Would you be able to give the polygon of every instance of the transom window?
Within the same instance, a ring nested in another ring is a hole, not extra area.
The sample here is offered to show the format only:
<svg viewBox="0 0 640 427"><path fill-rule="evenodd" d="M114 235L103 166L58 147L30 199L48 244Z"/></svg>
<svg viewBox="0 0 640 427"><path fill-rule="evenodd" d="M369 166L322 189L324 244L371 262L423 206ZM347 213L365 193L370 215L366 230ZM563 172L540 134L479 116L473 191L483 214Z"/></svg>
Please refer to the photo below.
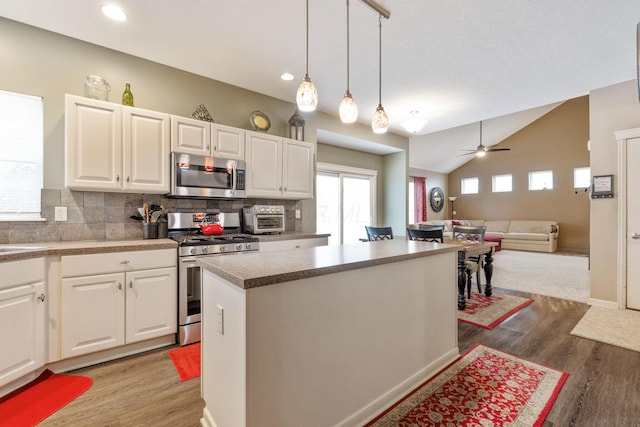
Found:
<svg viewBox="0 0 640 427"><path fill-rule="evenodd" d="M478 194L479 190L479 181L478 177L472 177L470 178L463 178L461 181L461 193L464 194Z"/></svg>
<svg viewBox="0 0 640 427"><path fill-rule="evenodd" d="M512 174L503 174L501 175L494 175L492 178L492 192L512 192Z"/></svg>
<svg viewBox="0 0 640 427"><path fill-rule="evenodd" d="M529 173L529 190L533 191L540 190L549 190L553 189L553 171L548 170L546 171L535 171Z"/></svg>

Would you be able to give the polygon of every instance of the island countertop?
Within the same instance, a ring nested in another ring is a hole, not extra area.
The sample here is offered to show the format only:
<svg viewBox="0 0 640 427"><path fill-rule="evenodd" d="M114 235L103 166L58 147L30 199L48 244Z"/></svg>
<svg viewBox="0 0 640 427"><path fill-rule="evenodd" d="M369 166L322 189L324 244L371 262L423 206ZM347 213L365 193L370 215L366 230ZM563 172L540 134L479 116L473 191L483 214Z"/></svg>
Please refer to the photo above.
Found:
<svg viewBox="0 0 640 427"><path fill-rule="evenodd" d="M247 289L323 275L412 259L447 252L454 252L460 249L454 245L397 239L391 240L315 247L283 251L243 253L231 255L200 257L197 261L201 267L242 288Z"/></svg>

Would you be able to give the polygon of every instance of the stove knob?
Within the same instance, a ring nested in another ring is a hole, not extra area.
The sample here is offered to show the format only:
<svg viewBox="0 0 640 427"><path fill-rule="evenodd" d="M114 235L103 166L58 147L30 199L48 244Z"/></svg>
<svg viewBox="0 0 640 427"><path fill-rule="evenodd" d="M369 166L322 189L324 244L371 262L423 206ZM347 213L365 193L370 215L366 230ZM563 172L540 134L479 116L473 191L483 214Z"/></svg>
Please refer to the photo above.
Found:
<svg viewBox="0 0 640 427"><path fill-rule="evenodd" d="M196 247L192 247L190 250L190 252L192 255L196 255L197 253L197 249Z"/></svg>
<svg viewBox="0 0 640 427"><path fill-rule="evenodd" d="M246 242L245 247L247 250L251 250L251 243L247 243Z"/></svg>
<svg viewBox="0 0 640 427"><path fill-rule="evenodd" d="M237 246L236 244L236 249L237 251L241 251L243 247L243 245L242 244L238 244Z"/></svg>
<svg viewBox="0 0 640 427"><path fill-rule="evenodd" d="M226 250L226 249L225 245L222 245L219 247L220 251L221 252L225 252Z"/></svg>
<svg viewBox="0 0 640 427"><path fill-rule="evenodd" d="M202 253L209 253L210 250L209 247L205 246L203 247L202 248Z"/></svg>

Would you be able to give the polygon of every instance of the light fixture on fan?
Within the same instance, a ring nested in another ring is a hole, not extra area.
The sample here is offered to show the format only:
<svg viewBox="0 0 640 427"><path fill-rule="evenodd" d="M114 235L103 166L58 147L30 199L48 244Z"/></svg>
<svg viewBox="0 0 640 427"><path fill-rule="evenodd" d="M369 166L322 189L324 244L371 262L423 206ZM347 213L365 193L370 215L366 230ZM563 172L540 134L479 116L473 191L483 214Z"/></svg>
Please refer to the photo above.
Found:
<svg viewBox="0 0 640 427"><path fill-rule="evenodd" d="M347 85L346 91L343 99L339 107L339 115L342 123L352 123L357 120L358 112L358 108L355 100L352 96L349 89L349 70L350 72L349 63L350 58L349 45L349 0L346 0L347 14Z"/></svg>
<svg viewBox="0 0 640 427"><path fill-rule="evenodd" d="M388 129L388 117L381 103L381 67L382 61L381 57L382 45L382 38L381 34L382 20L383 15L381 12L379 15L379 84L379 103L376 109L371 125L374 133L379 134L386 133Z"/></svg>
<svg viewBox="0 0 640 427"><path fill-rule="evenodd" d="M479 122L480 128L480 140L479 144L475 150L463 150L469 153L465 153L458 156L459 157L461 156L474 154L478 157L484 157L487 153L491 152L504 151L509 151L511 148L497 148L487 147L483 145L482 140L482 121Z"/></svg>
<svg viewBox="0 0 640 427"><path fill-rule="evenodd" d="M403 127L409 132L415 134L421 131L428 122L424 119L418 116L419 112L416 110L412 110L410 113L411 118L403 122Z"/></svg>
<svg viewBox="0 0 640 427"><path fill-rule="evenodd" d="M309 2L308 0L306 2L306 69L305 76L298 88L296 98L296 102L299 109L304 112L310 112L316 109L318 101L318 93L308 74L309 42L309 12L308 8Z"/></svg>

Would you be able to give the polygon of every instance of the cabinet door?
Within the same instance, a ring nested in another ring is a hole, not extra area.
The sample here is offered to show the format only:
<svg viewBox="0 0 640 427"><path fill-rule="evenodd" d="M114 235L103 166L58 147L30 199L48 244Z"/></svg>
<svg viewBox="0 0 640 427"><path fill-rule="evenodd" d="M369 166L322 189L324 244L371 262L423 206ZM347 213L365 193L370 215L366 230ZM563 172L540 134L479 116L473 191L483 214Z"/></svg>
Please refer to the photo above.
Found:
<svg viewBox="0 0 640 427"><path fill-rule="evenodd" d="M177 277L175 268L164 268L160 269L128 272L126 276L126 343L132 343L170 334L177 332Z"/></svg>
<svg viewBox="0 0 640 427"><path fill-rule="evenodd" d="M284 198L293 199L302 199L313 198L313 186L315 170L315 145L309 142L283 139L283 194Z"/></svg>
<svg viewBox="0 0 640 427"><path fill-rule="evenodd" d="M212 124L212 155L223 158L230 159L245 160L245 131L241 129L217 124Z"/></svg>
<svg viewBox="0 0 640 427"><path fill-rule="evenodd" d="M211 123L183 117L175 116L171 116L171 151L190 154L203 155L210 156L211 132Z"/></svg>
<svg viewBox="0 0 640 427"><path fill-rule="evenodd" d="M66 95L65 118L65 187L76 190L116 190L121 188L122 170L122 107L119 105L87 98Z"/></svg>
<svg viewBox="0 0 640 427"><path fill-rule="evenodd" d="M123 107L123 124L124 190L135 192L164 194L170 191L170 181L169 177L170 161L170 115L131 107Z"/></svg>
<svg viewBox="0 0 640 427"><path fill-rule="evenodd" d="M34 371L43 365L45 349L45 305L44 282L16 284L0 289L0 342L2 342L2 349L0 353L0 386L4 385Z"/></svg>
<svg viewBox="0 0 640 427"><path fill-rule="evenodd" d="M125 341L124 332L124 318L125 278L124 273L114 273L101 275L70 278L62 278L61 291L61 321L62 357L67 358L124 345Z"/></svg>
<svg viewBox="0 0 640 427"><path fill-rule="evenodd" d="M248 197L274 197L278 198L282 197L282 138L254 132L246 132L246 150L247 164L246 191Z"/></svg>

